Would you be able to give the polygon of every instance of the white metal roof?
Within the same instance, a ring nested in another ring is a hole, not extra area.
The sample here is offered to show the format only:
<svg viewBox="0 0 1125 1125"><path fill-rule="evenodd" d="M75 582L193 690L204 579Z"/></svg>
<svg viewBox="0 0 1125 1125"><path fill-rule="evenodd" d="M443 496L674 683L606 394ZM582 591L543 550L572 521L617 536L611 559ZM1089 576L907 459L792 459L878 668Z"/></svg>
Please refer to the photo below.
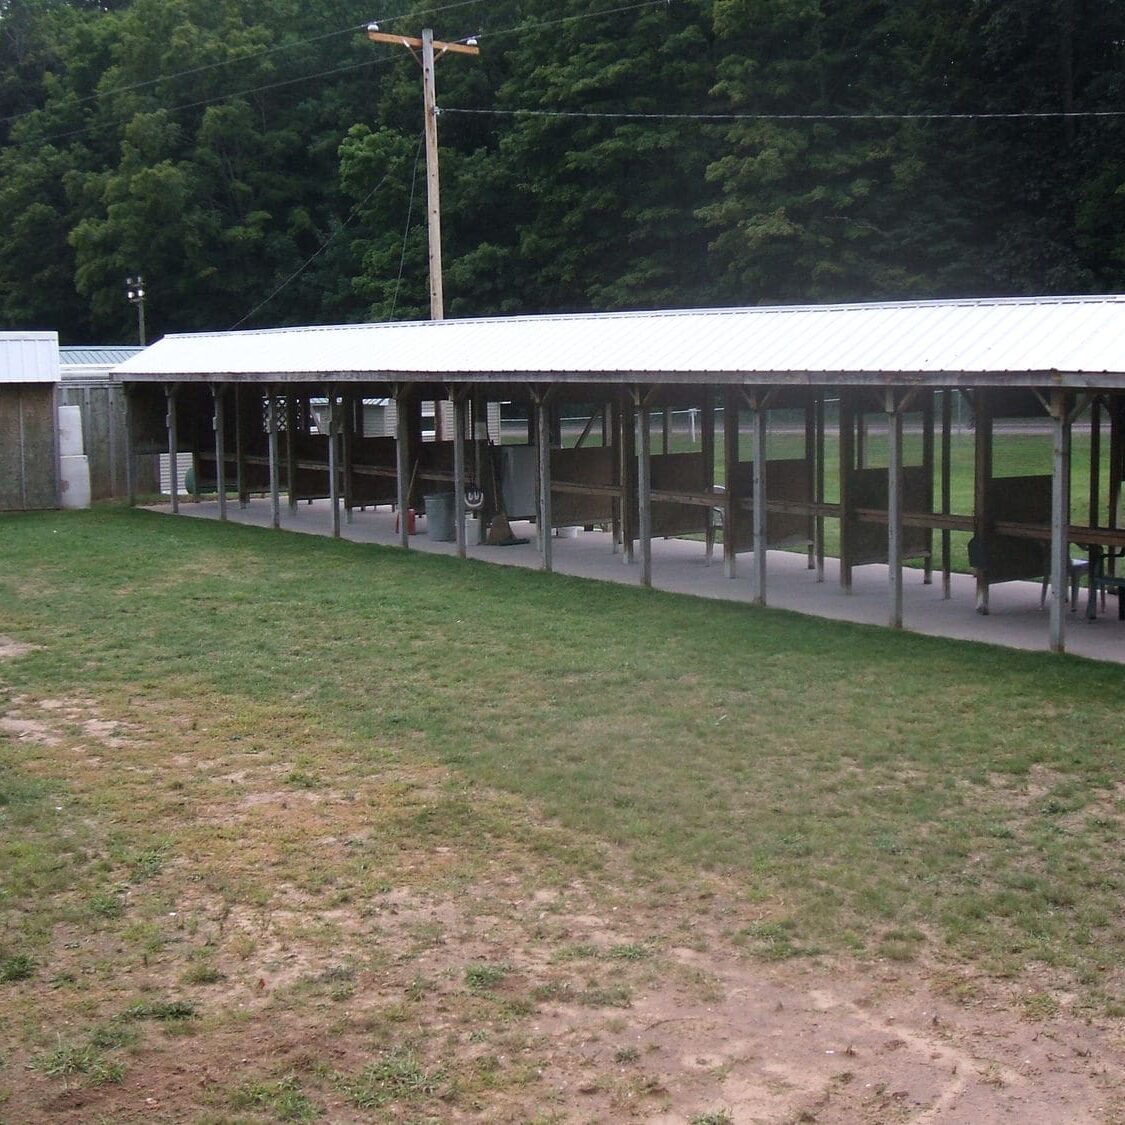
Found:
<svg viewBox="0 0 1125 1125"><path fill-rule="evenodd" d="M58 383L60 378L59 372L58 337L56 332L17 332L0 332L0 383Z"/></svg>
<svg viewBox="0 0 1125 1125"><path fill-rule="evenodd" d="M122 377L265 376L541 377L550 374L633 377L644 381L665 376L741 375L928 374L1125 373L1125 295L1023 298L517 317L296 328L169 336L119 367Z"/></svg>

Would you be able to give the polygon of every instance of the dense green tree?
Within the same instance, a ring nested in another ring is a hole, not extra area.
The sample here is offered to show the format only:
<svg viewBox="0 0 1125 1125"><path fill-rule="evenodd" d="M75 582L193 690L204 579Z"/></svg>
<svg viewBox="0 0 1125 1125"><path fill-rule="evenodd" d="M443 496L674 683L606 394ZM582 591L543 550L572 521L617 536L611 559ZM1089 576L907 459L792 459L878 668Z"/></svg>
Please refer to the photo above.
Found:
<svg viewBox="0 0 1125 1125"><path fill-rule="evenodd" d="M973 115L1125 110L1125 5L1096 0L642 0L626 5L570 0L486 0L449 7L426 0L383 0L382 27L411 36L432 22L438 39L480 35L480 57L448 56L438 63L446 305L448 314L1106 290L1125 287L1125 117L984 118ZM407 49L366 40L369 4L339 0L0 0L0 324L58 328L66 340L123 338L132 331L123 278L146 275L152 331L429 315L420 70Z"/></svg>

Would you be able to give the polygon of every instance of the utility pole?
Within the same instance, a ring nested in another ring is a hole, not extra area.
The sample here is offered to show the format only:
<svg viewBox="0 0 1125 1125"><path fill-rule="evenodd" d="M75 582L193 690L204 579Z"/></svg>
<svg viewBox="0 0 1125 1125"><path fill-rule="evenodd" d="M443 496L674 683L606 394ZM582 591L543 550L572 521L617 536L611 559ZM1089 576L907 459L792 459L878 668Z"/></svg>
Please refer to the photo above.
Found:
<svg viewBox="0 0 1125 1125"><path fill-rule="evenodd" d="M472 38L465 43L434 41L432 29L424 29L421 39L380 32L377 22L367 27L368 39L374 42L386 42L407 47L419 62L422 69L427 185L427 215L431 320L438 321L444 319L442 272L441 223L437 119L440 112L436 103L434 67L437 60L447 53L479 55L479 48Z"/></svg>
<svg viewBox="0 0 1125 1125"><path fill-rule="evenodd" d="M437 322L444 319L440 192L437 119L440 112L436 103L435 80L435 61L448 53L480 55L475 39L469 39L465 43L434 41L432 28L425 28L420 39L381 32L377 23L372 22L366 29L369 41L397 44L408 48L422 67L427 190L428 266L430 298L430 319ZM435 441L442 439L441 401L435 403Z"/></svg>

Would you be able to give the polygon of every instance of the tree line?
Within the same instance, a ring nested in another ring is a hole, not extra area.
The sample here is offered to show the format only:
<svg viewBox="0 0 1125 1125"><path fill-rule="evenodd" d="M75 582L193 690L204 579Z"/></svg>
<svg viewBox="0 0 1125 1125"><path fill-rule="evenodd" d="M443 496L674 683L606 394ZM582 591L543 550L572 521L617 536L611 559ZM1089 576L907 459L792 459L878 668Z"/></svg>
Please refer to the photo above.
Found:
<svg viewBox="0 0 1125 1125"><path fill-rule="evenodd" d="M1117 291L1125 281L1125 89L1125 3L1108 0L383 0L206 0L0 0L0 325L57 329L68 342L127 340L135 330L123 279L144 274L153 332L428 316L420 67L406 48L367 41L366 22L410 36L431 25L440 40L478 36L481 56L446 55L438 64L447 315Z"/></svg>

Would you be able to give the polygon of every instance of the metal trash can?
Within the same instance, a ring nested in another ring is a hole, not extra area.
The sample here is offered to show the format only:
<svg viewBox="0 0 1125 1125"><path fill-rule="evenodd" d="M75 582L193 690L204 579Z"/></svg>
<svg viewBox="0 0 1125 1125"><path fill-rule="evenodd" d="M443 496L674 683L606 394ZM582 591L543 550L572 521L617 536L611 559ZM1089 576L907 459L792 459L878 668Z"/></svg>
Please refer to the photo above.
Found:
<svg viewBox="0 0 1125 1125"><path fill-rule="evenodd" d="M454 495L450 493L424 495L427 524L427 533L432 540L448 542L455 541Z"/></svg>

